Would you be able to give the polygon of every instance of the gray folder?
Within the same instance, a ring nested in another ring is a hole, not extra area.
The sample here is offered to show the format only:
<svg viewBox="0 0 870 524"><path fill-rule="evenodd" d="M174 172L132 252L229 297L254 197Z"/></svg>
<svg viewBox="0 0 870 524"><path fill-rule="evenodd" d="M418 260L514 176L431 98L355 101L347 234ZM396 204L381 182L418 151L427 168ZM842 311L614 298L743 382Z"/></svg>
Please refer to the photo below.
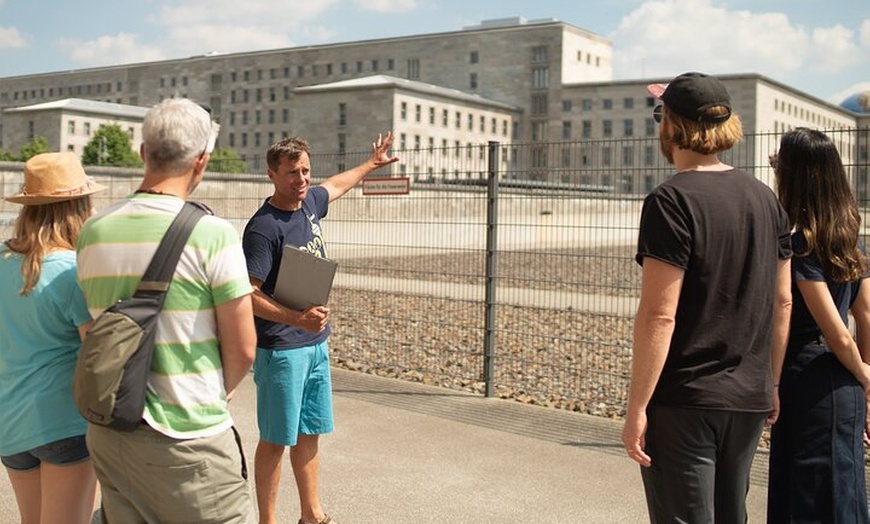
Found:
<svg viewBox="0 0 870 524"><path fill-rule="evenodd" d="M278 273L274 296L277 301L291 309L301 311L313 306L327 305L338 262L314 255L291 245L286 245L283 250L282 258Z"/></svg>

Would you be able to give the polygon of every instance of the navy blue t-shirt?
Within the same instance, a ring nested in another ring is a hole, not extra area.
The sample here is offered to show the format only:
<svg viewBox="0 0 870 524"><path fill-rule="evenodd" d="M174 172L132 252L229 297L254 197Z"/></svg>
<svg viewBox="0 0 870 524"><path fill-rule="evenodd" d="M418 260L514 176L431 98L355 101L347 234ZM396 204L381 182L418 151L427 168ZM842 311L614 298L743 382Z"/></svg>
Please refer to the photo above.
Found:
<svg viewBox="0 0 870 524"><path fill-rule="evenodd" d="M249 276L263 282L260 289L269 296L273 296L284 245L293 245L318 256L326 257L326 249L319 220L327 215L329 199L328 190L318 186L310 189L299 210L285 211L272 206L267 199L246 225L243 235L243 245ZM329 324L321 333L313 333L294 327L255 317L258 340L258 347L268 349L296 348L316 344L326 340L331 331Z"/></svg>
<svg viewBox="0 0 870 524"><path fill-rule="evenodd" d="M834 282L827 278L823 267L815 255L800 256L807 251L807 242L803 231L797 231L792 236L792 244L795 255L792 260L792 285L793 307L790 327L789 346L801 346L816 340L822 335L821 330L810 312L802 295L797 287L797 282L801 280L826 282L831 295L844 324L848 324L847 319L848 311L857 296L862 280L840 283Z"/></svg>

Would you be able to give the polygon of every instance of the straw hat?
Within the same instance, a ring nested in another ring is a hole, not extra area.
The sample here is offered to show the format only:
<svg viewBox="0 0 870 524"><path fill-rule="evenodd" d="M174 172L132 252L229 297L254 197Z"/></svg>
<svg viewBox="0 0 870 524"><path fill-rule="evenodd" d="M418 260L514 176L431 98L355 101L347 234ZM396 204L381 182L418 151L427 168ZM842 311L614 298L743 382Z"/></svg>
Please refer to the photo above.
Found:
<svg viewBox="0 0 870 524"><path fill-rule="evenodd" d="M53 203L80 198L108 188L96 183L85 172L77 156L70 152L59 152L39 154L26 161L24 171L24 185L21 193L5 197L6 201L27 205L37 205Z"/></svg>

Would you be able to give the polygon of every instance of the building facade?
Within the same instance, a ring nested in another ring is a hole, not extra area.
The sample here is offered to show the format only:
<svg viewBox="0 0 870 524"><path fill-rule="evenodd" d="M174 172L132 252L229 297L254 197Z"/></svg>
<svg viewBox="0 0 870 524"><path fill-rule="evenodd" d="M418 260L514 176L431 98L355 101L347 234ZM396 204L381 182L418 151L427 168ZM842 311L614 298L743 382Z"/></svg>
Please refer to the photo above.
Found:
<svg viewBox="0 0 870 524"><path fill-rule="evenodd" d="M598 190L644 194L672 173L658 151L657 128L650 114L656 101L647 95L645 85L670 79L612 80L612 42L563 21L513 18L487 21L459 31L244 53L202 55L184 59L0 78L0 149L9 150L19 135L28 131L17 114L18 109L73 97L115 104L150 106L167 97L184 96L209 105L221 124L218 147L233 147L255 172L264 169L265 150L276 140L293 135L307 136L316 152L340 152L324 170L333 172L349 164L342 152L369 151L372 136L389 129L396 135L396 149L404 151L402 162L391 167L393 174L406 174L417 180L482 177L485 169L481 161L487 141L503 143L499 154L504 177L583 186ZM857 114L756 74L722 75L749 139L726 155L725 160L752 167L758 177L770 182L767 155L776 148L779 134L800 124L832 132L847 163L860 161Z"/></svg>
<svg viewBox="0 0 870 524"><path fill-rule="evenodd" d="M8 150L16 151L39 135L45 138L51 150L73 152L80 156L94 134L101 126L115 124L128 133L131 139L131 147L138 152L142 139L142 124L148 108L90 100L72 98L6 109L2 110L2 142Z"/></svg>

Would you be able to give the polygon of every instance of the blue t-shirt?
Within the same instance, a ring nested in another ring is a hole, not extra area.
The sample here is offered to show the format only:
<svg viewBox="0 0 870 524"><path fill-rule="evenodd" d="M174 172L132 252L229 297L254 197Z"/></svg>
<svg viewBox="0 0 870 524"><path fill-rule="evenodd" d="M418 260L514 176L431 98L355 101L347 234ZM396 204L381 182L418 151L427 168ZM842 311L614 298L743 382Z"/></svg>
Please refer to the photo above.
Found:
<svg viewBox="0 0 870 524"><path fill-rule="evenodd" d="M0 249L0 391L0 455L13 455L61 439L86 434L86 423L76 409L72 398L71 383L81 342L78 327L91 319L76 278L75 251L57 251L47 254L43 259L40 278L35 288L26 297L19 294L23 284L21 267L24 257L10 250L4 243Z"/></svg>
<svg viewBox="0 0 870 524"><path fill-rule="evenodd" d="M813 255L801 256L807 249L807 241L802 231L797 231L792 236L792 244L795 255L792 260L792 286L793 306L790 327L789 345L801 346L818 339L823 334L810 312L802 295L797 287L797 282L802 280L826 282L829 290L842 320L846 324L849 309L856 298L863 279L855 281L841 283L833 282L826 277L824 269L817 257Z"/></svg>
<svg viewBox="0 0 870 524"><path fill-rule="evenodd" d="M320 221L328 212L329 197L327 189L318 186L310 189L299 210L285 211L272 206L267 199L246 225L243 235L243 245L249 276L263 282L260 291L273 296L284 245L291 245L322 257L327 257ZM294 327L254 317L258 338L257 346L266 349L278 349L295 348L313 345L326 340L331 330L329 324L321 333L313 333Z"/></svg>

